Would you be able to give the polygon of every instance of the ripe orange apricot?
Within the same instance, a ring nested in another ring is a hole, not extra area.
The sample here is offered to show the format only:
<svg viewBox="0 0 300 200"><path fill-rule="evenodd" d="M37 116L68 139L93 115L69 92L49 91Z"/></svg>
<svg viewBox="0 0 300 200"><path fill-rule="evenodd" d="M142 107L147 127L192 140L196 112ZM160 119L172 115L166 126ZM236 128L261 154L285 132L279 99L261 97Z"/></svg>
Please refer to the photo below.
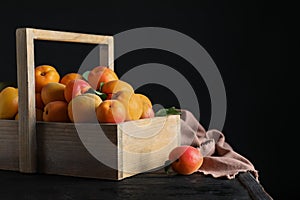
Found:
<svg viewBox="0 0 300 200"><path fill-rule="evenodd" d="M43 121L50 122L68 122L70 121L68 115L68 103L64 101L53 101L45 105L43 113Z"/></svg>
<svg viewBox="0 0 300 200"><path fill-rule="evenodd" d="M36 108L36 121L43 121L43 110Z"/></svg>
<svg viewBox="0 0 300 200"><path fill-rule="evenodd" d="M69 81L70 82L72 80L77 79L81 79L83 78L81 74L72 72L70 73L65 74L61 79L60 82L61 83L65 85L67 85Z"/></svg>
<svg viewBox="0 0 300 200"><path fill-rule="evenodd" d="M140 117L141 119L154 117L155 114L153 109L152 107L152 103L150 99L145 95L143 94L138 93L135 95L139 96L139 97L141 101L143 106L142 110L143 110L141 117Z"/></svg>
<svg viewBox="0 0 300 200"><path fill-rule="evenodd" d="M134 91L133 87L129 83L119 79L120 80L115 80L109 81L103 84L102 89L101 87L101 92L107 94L109 98L110 97L114 94L122 90L128 91L132 93L134 93Z"/></svg>
<svg viewBox="0 0 300 200"><path fill-rule="evenodd" d="M117 80L119 79L116 73L111 69L106 66L96 66L89 72L88 77L88 81L91 86L95 89L98 90L100 86L100 83L103 82L105 83L112 80Z"/></svg>
<svg viewBox="0 0 300 200"><path fill-rule="evenodd" d="M125 121L135 120L140 119L141 116L143 111L143 105L138 95L130 91L126 90L121 90L114 94L113 93L112 99L120 101L124 106L126 110L126 117Z"/></svg>
<svg viewBox="0 0 300 200"><path fill-rule="evenodd" d="M169 154L169 159L172 163L171 164L172 169L179 174L185 175L189 175L195 172L200 168L203 163L203 156L199 149L196 148L192 146L186 145L182 146L179 146L174 148Z"/></svg>
<svg viewBox="0 0 300 200"><path fill-rule="evenodd" d="M79 95L75 97L69 102L68 107L68 115L70 119L71 122L83 123L86 122L97 122L96 110L102 101L102 100L98 95L90 93L84 93L86 94Z"/></svg>
<svg viewBox="0 0 300 200"><path fill-rule="evenodd" d="M96 112L97 118L99 122L104 123L120 123L125 121L126 115L126 111L124 106L120 101L109 99L111 100L106 100L104 101L97 107Z"/></svg>
<svg viewBox="0 0 300 200"><path fill-rule="evenodd" d="M52 82L47 84L42 88L41 92L41 96L42 102L46 105L51 102L54 101L65 101L64 92L64 91L66 87L64 84L56 82Z"/></svg>
<svg viewBox="0 0 300 200"><path fill-rule="evenodd" d="M73 79L75 80L71 80L66 86L64 92L64 96L66 101L69 102L75 97L82 94L86 93L91 87L89 83L82 79Z"/></svg>
<svg viewBox="0 0 300 200"><path fill-rule="evenodd" d="M41 93L35 93L36 107L37 108L43 110L45 105L44 104L41 97Z"/></svg>
<svg viewBox="0 0 300 200"><path fill-rule="evenodd" d="M1 91L0 94L0 119L14 119L15 116L18 112L18 88L12 87L7 87Z"/></svg>
<svg viewBox="0 0 300 200"><path fill-rule="evenodd" d="M60 78L60 76L55 67L48 65L40 65L35 68L35 92L37 93L41 92L42 88L42 87L51 82L59 82Z"/></svg>

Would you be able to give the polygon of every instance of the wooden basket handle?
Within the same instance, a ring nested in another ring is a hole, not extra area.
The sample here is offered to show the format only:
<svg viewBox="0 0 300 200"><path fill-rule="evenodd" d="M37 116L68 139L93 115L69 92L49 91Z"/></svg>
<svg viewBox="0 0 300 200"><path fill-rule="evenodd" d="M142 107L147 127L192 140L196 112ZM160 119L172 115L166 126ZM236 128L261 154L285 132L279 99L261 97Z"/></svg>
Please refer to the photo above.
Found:
<svg viewBox="0 0 300 200"><path fill-rule="evenodd" d="M100 52L100 59L106 57L107 59L106 63L112 70L114 66L113 37L100 35L78 33L59 31L48 30L28 28L18 28L16 31L16 44L17 66L18 87L19 95L19 107L18 109L19 115L19 168L20 172L29 173L33 173L37 171L37 153L36 130L35 98L35 80L34 71L35 67L34 58L34 40L45 40L52 41L69 42L93 44L104 44L109 46L105 56L101 54L105 52Z"/></svg>

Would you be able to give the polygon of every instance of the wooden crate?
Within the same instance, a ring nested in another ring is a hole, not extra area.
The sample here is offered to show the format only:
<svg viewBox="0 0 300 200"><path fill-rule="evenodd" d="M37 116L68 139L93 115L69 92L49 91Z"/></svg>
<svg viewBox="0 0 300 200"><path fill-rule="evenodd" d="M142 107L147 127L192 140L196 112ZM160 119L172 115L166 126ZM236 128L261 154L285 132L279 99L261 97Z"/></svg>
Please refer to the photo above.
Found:
<svg viewBox="0 0 300 200"><path fill-rule="evenodd" d="M1 127L0 140L0 148L7 148L12 145L14 150L9 151L10 155L4 156L5 151L0 151L0 163L7 162L9 159L9 164L5 165L0 164L1 169L11 169L18 170L25 173L40 173L106 179L119 180L137 174L157 169L163 166L168 157L169 152L175 147L180 145L180 116L176 115L131 121L118 124L101 124L85 123L79 124L69 123L37 122L35 114L34 45L34 40L41 40L82 43L102 45L106 45L108 48L102 48L99 53L101 65L106 65L113 70L113 36L107 36L28 28L21 28L16 31L17 57L18 85L19 91L19 122L11 121L4 121L0 122ZM16 128L18 128L18 136L16 133ZM2 129L6 130L2 134ZM10 132L9 129L15 129Z"/></svg>
<svg viewBox="0 0 300 200"><path fill-rule="evenodd" d="M18 171L19 169L19 149L18 130L18 121L14 120L0 120L0 169Z"/></svg>

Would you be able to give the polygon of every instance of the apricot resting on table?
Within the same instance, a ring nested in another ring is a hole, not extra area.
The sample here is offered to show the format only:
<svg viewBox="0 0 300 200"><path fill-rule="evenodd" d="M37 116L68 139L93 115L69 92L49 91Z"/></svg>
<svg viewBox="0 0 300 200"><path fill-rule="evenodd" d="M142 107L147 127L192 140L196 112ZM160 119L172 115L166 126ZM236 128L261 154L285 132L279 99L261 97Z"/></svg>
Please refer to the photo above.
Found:
<svg viewBox="0 0 300 200"><path fill-rule="evenodd" d="M199 149L192 146L184 145L185 146L180 146L176 147L170 152L169 157L169 161L171 162L171 166L174 172L184 175L188 175L192 174L198 170L201 166L203 162L203 157Z"/></svg>

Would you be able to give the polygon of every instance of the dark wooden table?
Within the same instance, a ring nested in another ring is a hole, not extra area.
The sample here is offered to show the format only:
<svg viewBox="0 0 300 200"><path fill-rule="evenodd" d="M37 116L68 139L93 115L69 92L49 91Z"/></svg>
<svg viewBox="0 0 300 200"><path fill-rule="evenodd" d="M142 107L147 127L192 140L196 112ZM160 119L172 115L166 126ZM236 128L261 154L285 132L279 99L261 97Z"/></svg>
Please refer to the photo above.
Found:
<svg viewBox="0 0 300 200"><path fill-rule="evenodd" d="M265 199L267 200L272 199L264 189L253 177L250 173L242 173L232 180L214 178L197 173L188 176L176 175L168 175L164 173L149 173L141 174L119 181L102 180L63 176L38 174L24 174L17 172L0 170L0 200L24 200L78 200L107 199L111 200L116 199L149 199L153 200L168 199L182 199L186 200L191 199L219 200L223 199L234 200Z"/></svg>

